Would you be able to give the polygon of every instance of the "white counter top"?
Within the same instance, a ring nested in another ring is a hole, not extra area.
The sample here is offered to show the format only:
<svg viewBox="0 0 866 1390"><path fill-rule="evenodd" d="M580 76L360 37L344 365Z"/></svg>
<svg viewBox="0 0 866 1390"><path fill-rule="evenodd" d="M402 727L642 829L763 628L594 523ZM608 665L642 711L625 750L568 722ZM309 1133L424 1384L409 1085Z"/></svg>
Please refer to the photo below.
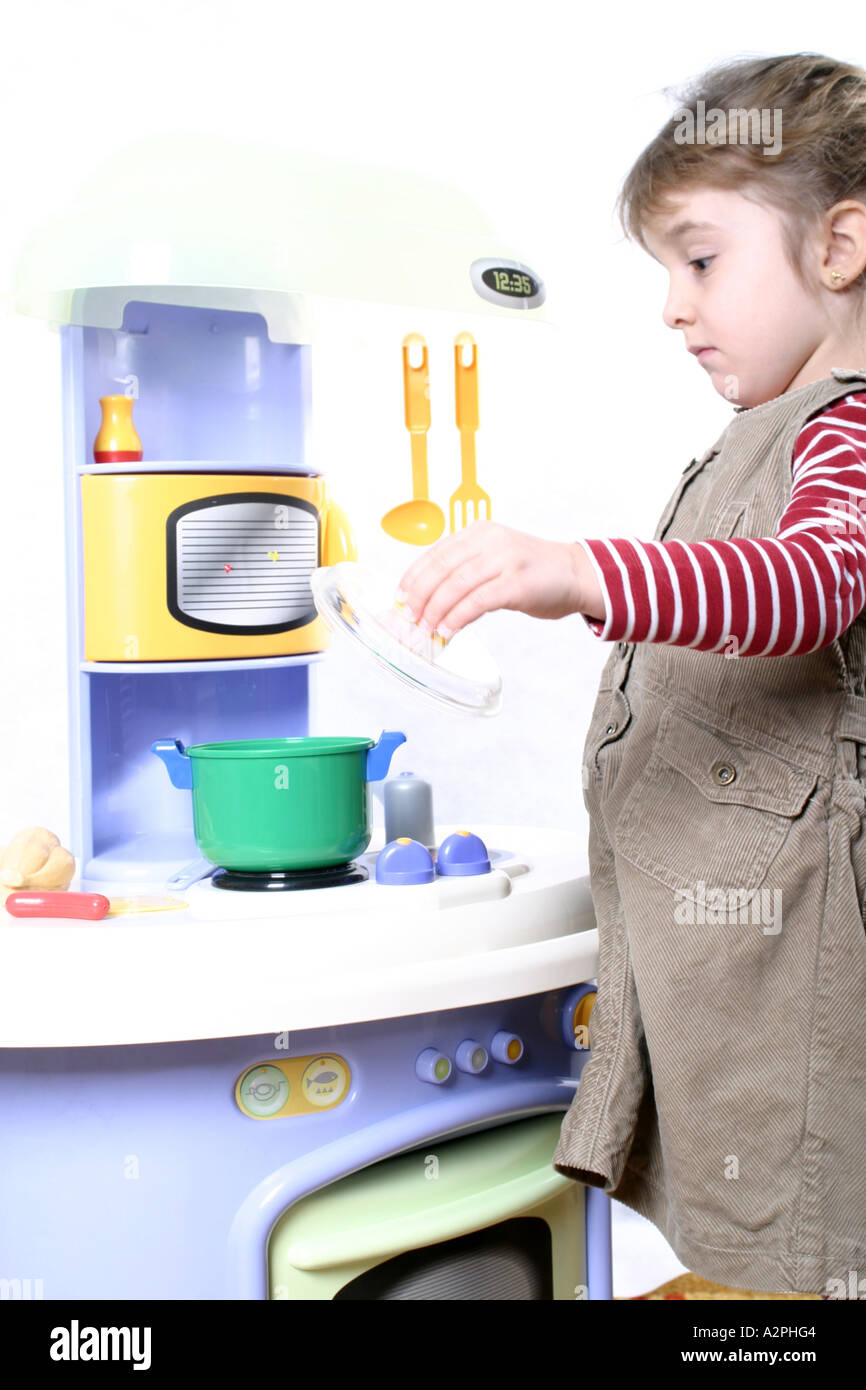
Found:
<svg viewBox="0 0 866 1390"><path fill-rule="evenodd" d="M185 910L120 916L93 923L62 919L0 919L0 1047L81 1046L162 1042L307 1029L472 1005L554 989L595 978L597 943L585 848L576 835L522 827L471 826L489 848L505 851L488 875L413 887L388 887L374 883L374 855L382 845L381 831L370 844L368 883L301 893L239 894L215 888L207 879L176 894L188 904ZM115 885L73 882L70 889L119 896L165 892L164 883ZM455 828L439 828L437 843Z"/></svg>

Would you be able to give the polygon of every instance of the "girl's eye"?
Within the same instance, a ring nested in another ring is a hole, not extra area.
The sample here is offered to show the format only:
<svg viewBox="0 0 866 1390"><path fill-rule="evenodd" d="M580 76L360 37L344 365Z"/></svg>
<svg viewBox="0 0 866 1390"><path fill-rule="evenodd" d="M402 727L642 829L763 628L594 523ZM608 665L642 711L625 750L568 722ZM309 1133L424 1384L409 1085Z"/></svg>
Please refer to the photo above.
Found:
<svg viewBox="0 0 866 1390"><path fill-rule="evenodd" d="M708 256L689 260L688 265L698 267L701 274L714 258L714 256Z"/></svg>

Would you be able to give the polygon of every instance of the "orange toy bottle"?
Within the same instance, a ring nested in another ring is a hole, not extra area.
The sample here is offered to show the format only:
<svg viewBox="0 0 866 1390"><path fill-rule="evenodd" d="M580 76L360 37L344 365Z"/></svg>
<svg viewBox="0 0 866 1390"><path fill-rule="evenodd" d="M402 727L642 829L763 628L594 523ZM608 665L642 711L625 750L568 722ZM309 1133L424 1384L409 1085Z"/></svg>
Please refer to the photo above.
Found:
<svg viewBox="0 0 866 1390"><path fill-rule="evenodd" d="M143 453L141 440L135 428L132 417L133 398L123 395L113 395L100 398L102 421L94 443L93 455L95 463L136 462L142 459Z"/></svg>

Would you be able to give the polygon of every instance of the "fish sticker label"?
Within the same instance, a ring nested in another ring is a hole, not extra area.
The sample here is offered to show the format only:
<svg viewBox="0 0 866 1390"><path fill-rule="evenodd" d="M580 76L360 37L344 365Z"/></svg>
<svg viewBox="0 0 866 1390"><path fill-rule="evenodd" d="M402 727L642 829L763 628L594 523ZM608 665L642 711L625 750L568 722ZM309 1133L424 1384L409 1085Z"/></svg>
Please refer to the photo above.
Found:
<svg viewBox="0 0 866 1390"><path fill-rule="evenodd" d="M235 1099L240 1110L250 1118L258 1120L282 1120L318 1109L335 1107L348 1095L350 1081L349 1065L340 1057L332 1055L307 1056L260 1063L246 1069L235 1085Z"/></svg>

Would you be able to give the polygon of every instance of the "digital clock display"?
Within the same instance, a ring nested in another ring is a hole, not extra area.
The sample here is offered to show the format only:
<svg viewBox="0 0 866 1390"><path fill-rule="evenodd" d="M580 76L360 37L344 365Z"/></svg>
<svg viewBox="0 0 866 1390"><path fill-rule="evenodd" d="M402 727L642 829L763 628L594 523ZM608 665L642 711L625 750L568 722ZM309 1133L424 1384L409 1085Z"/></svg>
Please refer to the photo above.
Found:
<svg viewBox="0 0 866 1390"><path fill-rule="evenodd" d="M482 280L489 288L501 294L526 299L534 297L538 292L539 287L537 282L531 274L514 269L493 267L482 272Z"/></svg>
<svg viewBox="0 0 866 1390"><path fill-rule="evenodd" d="M546 294L544 284L540 277L525 264L519 261L489 257L474 261L469 269L472 283L479 296L500 307L521 311L536 309L545 302Z"/></svg>

